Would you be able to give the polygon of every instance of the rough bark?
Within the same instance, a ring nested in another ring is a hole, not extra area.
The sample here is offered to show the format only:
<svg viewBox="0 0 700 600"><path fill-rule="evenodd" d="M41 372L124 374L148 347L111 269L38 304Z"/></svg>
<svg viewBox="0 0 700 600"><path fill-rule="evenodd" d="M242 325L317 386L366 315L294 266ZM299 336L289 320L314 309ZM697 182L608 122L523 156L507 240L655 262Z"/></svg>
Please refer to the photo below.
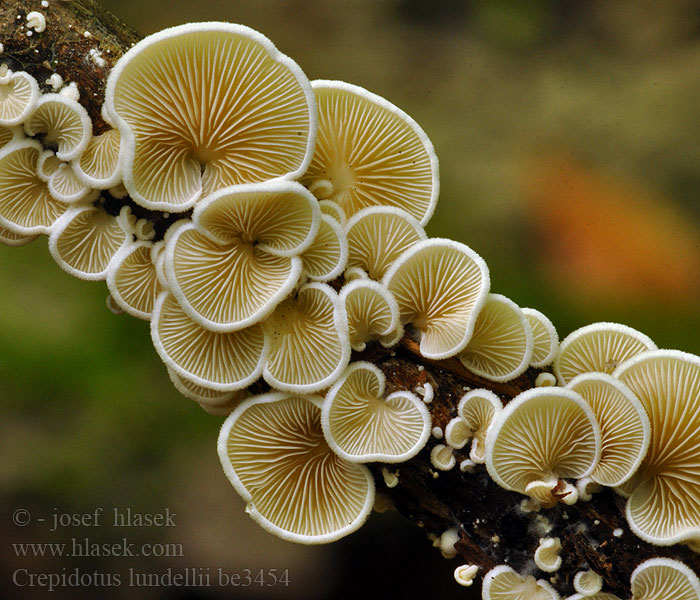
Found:
<svg viewBox="0 0 700 600"><path fill-rule="evenodd" d="M607 488L589 501L525 514L519 507L523 496L502 489L491 480L482 466L477 466L473 473L462 473L458 466L447 472L436 472L430 461L430 451L439 440L431 438L424 450L414 460L398 465L371 464L379 492L389 498L398 511L434 537L453 527L459 528L461 538L455 549L465 563L480 565L480 575L499 564L508 564L517 570L534 574L538 578L550 579L550 575L536 570L532 558L540 537L546 535L561 538L563 564L552 581L563 597L573 593L572 579L578 570L593 569L604 577L604 589L625 598L629 597L629 575L639 562L654 555L680 559L700 573L700 556L683 546L657 547L645 543L631 533L624 518L624 500ZM26 9L18 0L4 0L0 8L0 41L5 48L0 60L14 70L25 70L35 77L45 93L52 90L45 82L52 73L59 73L66 83L75 82L80 90L80 101L92 117L94 133L100 133L108 127L101 115L107 74L114 63L140 37L133 29L122 23L91 0L51 0L48 7L40 9L46 18L46 31L27 36ZM389 392L415 388L429 382L436 392L430 406L433 422L443 430L450 419L454 417L459 399L467 389L489 388L507 402L521 392L532 387L539 371L532 369L511 382L497 384L478 377L466 370L458 360L429 361L420 356L416 342L407 336L396 348L389 350L373 345L353 358L372 361L386 373ZM384 467L399 474L399 484L391 489L386 486L382 472ZM468 453L457 450L457 465ZM147 211L133 205L134 211L139 216ZM624 531L620 537L612 534L617 529ZM545 527L547 520L552 527L548 532Z"/></svg>

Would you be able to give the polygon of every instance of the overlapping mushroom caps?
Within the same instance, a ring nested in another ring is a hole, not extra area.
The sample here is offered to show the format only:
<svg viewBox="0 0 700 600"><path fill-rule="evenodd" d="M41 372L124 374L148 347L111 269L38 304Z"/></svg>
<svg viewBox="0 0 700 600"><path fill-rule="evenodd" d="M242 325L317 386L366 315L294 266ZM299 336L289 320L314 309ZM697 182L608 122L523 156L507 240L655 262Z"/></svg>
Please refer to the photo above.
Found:
<svg viewBox="0 0 700 600"><path fill-rule="evenodd" d="M427 442L431 428L431 416L420 398L407 391L397 391L385 397L385 375L371 363L360 361L350 365L326 395L322 411L322 429L329 445L340 457L353 462L378 462L392 463L405 461L416 455Z"/></svg>
<svg viewBox="0 0 700 600"><path fill-rule="evenodd" d="M327 444L321 428L321 398L310 396L293 396L282 393L272 393L247 399L233 411L223 424L219 438L218 451L224 471L234 487L247 503L247 511L263 528L284 539L301 543L314 544L334 541L358 529L368 517L374 502L374 481L367 467L341 459Z"/></svg>
<svg viewBox="0 0 700 600"><path fill-rule="evenodd" d="M449 422L445 431L445 439L450 446L458 449L464 447L468 441L472 439L471 449L469 454L470 460L476 463L485 463L485 442L488 431L495 418L501 411L503 406L501 401L492 391L485 389L477 389L464 394L458 405L458 416Z"/></svg>
<svg viewBox="0 0 700 600"><path fill-rule="evenodd" d="M403 328L401 324L398 305L393 296L380 283L367 279L358 279L345 284L340 292L340 299L345 308L348 320L349 338L352 349L356 351L364 351L367 341L378 339L383 346L389 347L397 343L403 334Z"/></svg>
<svg viewBox="0 0 700 600"><path fill-rule="evenodd" d="M324 282L332 280L341 275L347 263L348 249L347 238L340 224L332 217L322 214L320 218L318 231L312 243L301 255L303 266L303 274L311 280Z"/></svg>
<svg viewBox="0 0 700 600"><path fill-rule="evenodd" d="M248 395L247 390L223 391L214 390L197 384L179 375L168 367L168 375L176 390L184 396L196 402L206 412L218 416L228 416L236 406L238 406Z"/></svg>
<svg viewBox="0 0 700 600"><path fill-rule="evenodd" d="M698 600L700 596L700 582L697 575L686 565L680 561L664 558L652 558L641 563L633 572L630 579L631 584L632 600Z"/></svg>
<svg viewBox="0 0 700 600"><path fill-rule="evenodd" d="M531 308L523 308L522 310L531 327L533 335L533 351L530 365L536 367L543 367L549 365L553 361L559 346L559 339L556 329L549 318L539 311Z"/></svg>
<svg viewBox="0 0 700 600"><path fill-rule="evenodd" d="M310 84L296 63L278 51L269 39L249 28L228 23L210 22L187 24L163 30L142 40L121 57L109 75L105 99L105 111L120 132L125 149L123 182L134 201L150 209L180 212L189 209L198 199L224 187L281 178L294 179L304 172L312 155L316 134L316 107Z"/></svg>
<svg viewBox="0 0 700 600"><path fill-rule="evenodd" d="M86 186L96 189L107 189L118 185L122 179L122 163L124 158L121 146L121 137L118 130L110 129L99 135L91 137L79 158L72 163L75 174Z"/></svg>
<svg viewBox="0 0 700 600"><path fill-rule="evenodd" d="M559 600L559 595L550 584L543 580L537 580L532 576L523 577L511 568L505 565L500 565L490 570L484 577L482 588L482 600Z"/></svg>
<svg viewBox="0 0 700 600"><path fill-rule="evenodd" d="M422 224L426 225L434 210L439 192L438 163L432 144L426 134L410 116L384 99L360 87L338 81L316 80L312 84L318 105L318 138L312 160L301 180L319 199L330 199L339 204L349 219L360 209L375 205L392 206L404 209Z"/></svg>
<svg viewBox="0 0 700 600"><path fill-rule="evenodd" d="M628 496L626 514L631 530L647 542L663 545L685 542L697 545L700 540L700 428L697 423L700 412L700 357L674 350L657 350L642 353L620 365L613 375L630 388L642 403L651 423L651 441L647 452L635 476L621 487Z"/></svg>

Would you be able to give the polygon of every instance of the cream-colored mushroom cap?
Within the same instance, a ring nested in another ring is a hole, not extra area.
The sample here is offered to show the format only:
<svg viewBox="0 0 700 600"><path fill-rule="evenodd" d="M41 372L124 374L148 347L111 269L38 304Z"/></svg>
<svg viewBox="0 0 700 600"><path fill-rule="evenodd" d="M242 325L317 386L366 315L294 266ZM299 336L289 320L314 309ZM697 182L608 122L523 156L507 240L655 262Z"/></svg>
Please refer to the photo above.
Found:
<svg viewBox="0 0 700 600"><path fill-rule="evenodd" d="M24 137L22 129L20 126L12 127L7 127L0 125L0 149L7 145L12 141L19 141Z"/></svg>
<svg viewBox="0 0 700 600"><path fill-rule="evenodd" d="M68 208L67 204L56 201L51 195L45 182L40 179L37 173L38 160L43 149L38 142L31 140L10 142L0 150L0 226L20 235L48 234L56 221Z"/></svg>
<svg viewBox="0 0 700 600"><path fill-rule="evenodd" d="M339 223L334 219L326 215L321 215L318 231L312 243L301 255L303 266L303 273L312 281L318 281L325 282L335 279L343 273L347 262L348 248L346 235Z"/></svg>
<svg viewBox="0 0 700 600"><path fill-rule="evenodd" d="M108 270L107 279L107 285L116 304L129 314L137 318L149 320L151 316L156 299L164 289L158 277L155 264L157 260L158 251L162 248L162 244L156 245L150 242L139 241L123 247L117 252Z"/></svg>
<svg viewBox="0 0 700 600"><path fill-rule="evenodd" d="M321 398L273 393L247 399L227 418L222 427L218 443L218 452L224 471L234 487L247 503L247 513L266 530L284 539L300 543L315 544L334 541L357 530L370 514L374 501L374 481L367 467L344 460L334 453L325 441L321 427Z"/></svg>
<svg viewBox="0 0 700 600"><path fill-rule="evenodd" d="M296 63L278 51L269 39L252 29L228 23L210 22L186 24L166 29L145 38L121 57L109 75L105 96L106 111L119 129L125 149L123 182L134 201L150 209L179 212L189 209L198 199L224 187L281 178L295 179L305 171L312 154L316 135L316 107L310 84Z"/></svg>
<svg viewBox="0 0 700 600"><path fill-rule="evenodd" d="M437 444L431 449L430 458L431 463L434 468L440 471L450 471L456 464L456 459L452 448L443 444Z"/></svg>
<svg viewBox="0 0 700 600"><path fill-rule="evenodd" d="M601 430L601 458L590 476L597 483L608 486L618 486L634 475L647 452L651 436L651 429L648 416L641 403L628 387L612 376L602 373L585 373L575 378L566 386L582 396L592 409Z"/></svg>
<svg viewBox="0 0 700 600"><path fill-rule="evenodd" d="M567 336L561 343L553 363L553 371L562 385L566 384L577 375L588 372L602 372L611 374L620 363L644 351L656 349L654 342L647 336L630 327L615 323L600 322L585 326L576 330Z"/></svg>
<svg viewBox="0 0 700 600"><path fill-rule="evenodd" d="M349 336L351 346L354 351L364 351L367 341L378 339L385 347L389 347L397 343L403 334L403 328L400 322L399 308L393 296L380 284L374 281L366 279L358 279L345 284L340 292L340 299L345 308L348 320Z"/></svg>
<svg viewBox="0 0 700 600"><path fill-rule="evenodd" d="M185 397L198 403L203 409L211 414L222 415L227 416L230 412L248 396L247 390L223 391L216 390L203 386L199 385L180 375L170 368L167 368L168 375L176 390Z"/></svg>
<svg viewBox="0 0 700 600"><path fill-rule="evenodd" d="M12 247L19 247L30 243L38 237L37 235L26 235L18 234L4 227L0 226L0 243Z"/></svg>
<svg viewBox="0 0 700 600"><path fill-rule="evenodd" d="M198 385L219 391L231 391L245 388L260 377L267 356L269 343L263 329L259 324L234 332L220 333L207 330L191 319L182 309L172 294L166 291L162 293L156 301L151 322L151 335L154 347L165 364L180 376Z"/></svg>
<svg viewBox="0 0 700 600"><path fill-rule="evenodd" d="M409 460L423 448L430 436L431 420L430 414L420 398L407 391L397 391L385 397L385 377L381 370L370 363L360 361L351 364L326 394L322 411L322 427L328 445L341 457L352 462L375 462L394 463Z"/></svg>
<svg viewBox="0 0 700 600"><path fill-rule="evenodd" d="M631 583L632 600L700 600L700 582L697 575L686 565L682 562L666 558L652 558L641 563L633 572L630 579Z"/></svg>
<svg viewBox="0 0 700 600"><path fill-rule="evenodd" d="M535 580L533 576L522 577L510 567L501 565L490 570L484 577L482 588L482 600L559 600L559 595L545 580Z"/></svg>
<svg viewBox="0 0 700 600"><path fill-rule="evenodd" d="M599 593L602 589L603 579L599 574L592 570L591 570L577 572L573 582L574 588L577 592L586 596L593 596Z"/></svg>
<svg viewBox="0 0 700 600"><path fill-rule="evenodd" d="M383 284L396 299L400 310L402 323L410 323L421 333L420 348L421 354L427 358L436 359L447 358L461 352L470 340L478 314L485 302L489 291L490 282L488 268L481 257L464 244L439 238L420 241L403 253L391 266L384 276Z"/></svg>
<svg viewBox="0 0 700 600"><path fill-rule="evenodd" d="M119 184L122 178L122 170L123 154L120 150L121 146L121 137L118 130L110 129L99 135L91 137L79 158L73 162L73 169L77 177L87 186L97 189L106 189L111 188Z"/></svg>
<svg viewBox="0 0 700 600"><path fill-rule="evenodd" d="M130 237L117 218L109 214L101 206L82 205L70 207L56 223L49 238L49 250L59 266L73 276L87 280L105 280L110 264L120 248L130 242Z"/></svg>
<svg viewBox="0 0 700 600"><path fill-rule="evenodd" d="M0 126L9 127L18 125L24 121L35 108L40 95L38 85L34 77L23 71L13 72L7 69L5 64L0 69Z"/></svg>
<svg viewBox="0 0 700 600"><path fill-rule="evenodd" d="M345 227L347 220L345 213L339 205L331 200L322 200L318 202L322 213L334 218L342 227ZM312 189L308 190L313 193Z"/></svg>
<svg viewBox="0 0 700 600"><path fill-rule="evenodd" d="M326 284L310 283L301 287L296 295L280 304L272 315L263 324L271 339L270 353L263 375L268 384L277 389L297 393L308 393L323 390L332 385L349 364L351 350L348 337L347 318L336 292Z"/></svg>
<svg viewBox="0 0 700 600"><path fill-rule="evenodd" d="M485 459L488 473L501 487L526 494L528 486L551 482L564 478L580 478L590 474L599 460L601 444L600 430L592 410L580 395L570 390L555 387L529 389L515 397L496 417L486 437L486 450ZM542 500L541 495L536 495L537 500Z"/></svg>
<svg viewBox="0 0 700 600"><path fill-rule="evenodd" d="M624 600L613 594L605 592L599 592L595 594L588 595L577 593L567 597L565 600Z"/></svg>
<svg viewBox="0 0 700 600"><path fill-rule="evenodd" d="M503 407L502 402L498 396L489 390L485 389L477 389L464 394L460 400L457 411L460 419L464 425L466 435L472 439L472 443L469 456L474 463L485 463L485 441L488 430L495 418L501 411Z"/></svg>
<svg viewBox="0 0 700 600"><path fill-rule="evenodd" d="M427 235L418 221L403 210L393 207L377 206L364 209L358 212L347 222L346 229L349 250L348 267L362 269L371 279L381 280L389 267L402 253L420 241L427 239Z"/></svg>
<svg viewBox="0 0 700 600"><path fill-rule="evenodd" d="M559 338L556 329L550 319L541 312L531 308L523 308L522 310L526 317L531 327L533 334L533 351L530 365L536 367L540 368L552 364L559 345Z"/></svg>
<svg viewBox="0 0 700 600"><path fill-rule="evenodd" d="M86 147L90 139L92 124L87 111L76 101L57 94L44 94L38 101L35 109L30 116L24 123L24 128L28 135L33 136L44 133L43 146L56 145L56 156L63 161L70 161L79 157Z"/></svg>
<svg viewBox="0 0 700 600"><path fill-rule="evenodd" d="M458 356L463 365L476 374L493 381L508 381L522 374L527 368L531 361L533 346L532 330L522 310L511 300L499 294L489 294L476 319L474 330L467 346Z"/></svg>
<svg viewBox="0 0 700 600"><path fill-rule="evenodd" d="M318 106L319 129L315 152L308 169L301 180L307 187L314 188L319 199L330 199L339 204L349 218L363 208L376 205L395 206L405 210L425 226L434 211L439 192L438 163L432 144L425 133L411 117L386 100L359 87L339 81L316 80L312 83Z"/></svg>
<svg viewBox="0 0 700 600"><path fill-rule="evenodd" d="M627 385L642 403L651 423L651 441L647 452L635 476L622 487L631 496L627 499L626 514L630 527L635 534L652 544L667 545L685 541L697 543L700 539L700 428L697 423L700 412L700 357L674 350L659 350L642 353L622 364L613 375Z"/></svg>
<svg viewBox="0 0 700 600"><path fill-rule="evenodd" d="M232 331L247 327L267 317L282 300L287 297L297 283L301 274L302 262L298 255L311 244L317 232L320 213L317 202L305 188L294 182L267 182L262 184L236 186L219 191L200 203L194 211L191 224L178 227L168 236L164 260L165 272L173 292L186 312L204 327L219 332Z"/></svg>

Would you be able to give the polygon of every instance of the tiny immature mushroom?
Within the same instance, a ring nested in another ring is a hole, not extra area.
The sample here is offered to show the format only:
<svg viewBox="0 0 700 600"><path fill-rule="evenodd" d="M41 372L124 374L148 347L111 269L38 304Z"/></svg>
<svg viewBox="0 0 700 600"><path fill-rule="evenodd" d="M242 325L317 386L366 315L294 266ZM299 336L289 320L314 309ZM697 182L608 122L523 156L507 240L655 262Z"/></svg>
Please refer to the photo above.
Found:
<svg viewBox="0 0 700 600"><path fill-rule="evenodd" d="M593 596L601 591L603 582L602 578L599 574L592 570L585 571L581 571L576 573L573 584L576 591L585 596Z"/></svg>
<svg viewBox="0 0 700 600"><path fill-rule="evenodd" d="M459 402L457 412L463 426L454 425L450 431L449 439L446 431L446 438L463 445L453 447L463 447L470 437L472 441L469 457L474 463L483 464L485 460L485 441L488 430L497 414L502 410L502 402L494 393L486 389L476 389L463 395ZM463 442L458 438L466 436Z"/></svg>
<svg viewBox="0 0 700 600"><path fill-rule="evenodd" d="M389 469L383 466L382 471L382 477L387 488L393 488L397 486L399 482L399 478L398 471L389 471Z"/></svg>
<svg viewBox="0 0 700 600"><path fill-rule="evenodd" d="M26 22L27 28L31 28L37 33L43 32L46 28L46 21L45 17L42 13L35 11L30 11L26 16Z"/></svg>
<svg viewBox="0 0 700 600"><path fill-rule="evenodd" d="M535 386L540 387L555 386L557 383L556 377L552 373L546 372L542 372L537 375L535 382Z"/></svg>
<svg viewBox="0 0 700 600"><path fill-rule="evenodd" d="M490 570L484 577L482 588L482 600L559 600L559 595L550 584L542 580L536 580L532 575L523 577L506 565L500 565Z"/></svg>
<svg viewBox="0 0 700 600"><path fill-rule="evenodd" d="M700 596L700 582L697 575L686 565L680 561L664 558L652 558L641 563L633 572L630 579L632 595L632 600L698 600Z"/></svg>
<svg viewBox="0 0 700 600"><path fill-rule="evenodd" d="M383 346L389 347L397 343L403 334L403 328L400 322L399 309L395 299L380 283L367 279L358 279L345 284L340 290L340 299L344 306L347 313L350 341L353 351L363 351L366 347L366 343L371 340L378 339Z"/></svg>
<svg viewBox="0 0 700 600"><path fill-rule="evenodd" d="M556 329L549 318L539 311L531 308L523 308L522 310L531 327L533 335L533 351L530 365L539 368L547 366L552 363L559 346L559 338Z"/></svg>
<svg viewBox="0 0 700 600"><path fill-rule="evenodd" d="M461 586L468 587L472 585L479 569L478 565L469 565L465 564L457 567L454 572L455 581Z"/></svg>
<svg viewBox="0 0 700 600"><path fill-rule="evenodd" d="M453 558L458 554L455 548L455 544L460 540L459 532L459 528L453 527L444 531L436 541L443 557L447 559Z"/></svg>
<svg viewBox="0 0 700 600"><path fill-rule="evenodd" d="M550 573L557 571L561 567L562 559L560 555L561 547L561 542L559 538L542 538L535 552L534 557L535 563L540 570Z"/></svg>
<svg viewBox="0 0 700 600"><path fill-rule="evenodd" d="M449 471L455 466L456 460L452 448L443 444L437 444L432 449L430 455L430 460L433 467L438 470L443 471Z"/></svg>

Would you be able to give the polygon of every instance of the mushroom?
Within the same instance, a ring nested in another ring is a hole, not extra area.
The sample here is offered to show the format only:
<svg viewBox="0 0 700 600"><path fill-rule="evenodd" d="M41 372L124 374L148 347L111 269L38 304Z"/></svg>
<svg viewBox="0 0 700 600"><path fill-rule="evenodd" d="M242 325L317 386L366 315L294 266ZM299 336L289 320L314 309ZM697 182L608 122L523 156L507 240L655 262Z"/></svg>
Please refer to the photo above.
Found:
<svg viewBox="0 0 700 600"><path fill-rule="evenodd" d="M368 362L360 361L351 364L326 394L322 410L322 427L327 443L340 457L353 462L372 462L395 463L408 460L417 454L425 445L430 435L431 423L430 413L418 397L407 391L397 391L385 397L385 376L379 368Z"/></svg>
<svg viewBox="0 0 700 600"><path fill-rule="evenodd" d="M223 423L218 442L218 452L225 473L236 490L246 502L248 514L267 531L289 541L308 544L315 544L331 542L350 534L362 525L371 512L375 494L373 477L367 467L344 460L334 453L325 441L321 427L321 398L310 396L294 396L282 393L271 393L251 398L239 405Z"/></svg>
<svg viewBox="0 0 700 600"><path fill-rule="evenodd" d="M391 347L399 341L403 334L403 328L400 322L398 305L395 299L380 283L367 279L358 279L345 284L340 290L340 300L345 308L348 320L349 338L352 349L359 352L365 350L367 341L378 339L384 347Z"/></svg>
<svg viewBox="0 0 700 600"><path fill-rule="evenodd" d="M35 108L40 95L38 85L34 77L23 71L13 72L8 69L7 65L3 63L0 67L0 127L10 127L18 125L25 121Z"/></svg>
<svg viewBox="0 0 700 600"><path fill-rule="evenodd" d="M651 442L636 475L622 485L622 491L629 496L626 506L626 517L633 532L647 542L660 545L669 545L681 542L696 544L700 541L700 428L696 425L700 411L700 357L673 350L656 350L642 353L621 364L612 375L629 387L641 402L651 422Z"/></svg>
<svg viewBox="0 0 700 600"><path fill-rule="evenodd" d="M91 137L85 149L77 160L73 161L72 166L77 178L90 188L99 189L108 189L120 184L122 177L122 170L123 154L121 150L121 138L118 130L110 129L99 135Z"/></svg>
<svg viewBox="0 0 700 600"><path fill-rule="evenodd" d="M160 31L141 40L120 58L110 73L105 91L105 111L120 132L124 146L123 182L135 202L149 209L182 212L193 206L200 196L206 196L220 188L281 178L295 179L305 171L312 154L316 133L316 108L310 84L296 63L278 51L269 39L245 26L216 22L185 24Z"/></svg>
<svg viewBox="0 0 700 600"><path fill-rule="evenodd" d="M317 232L320 213L317 202L308 191L297 183L284 181L236 186L223 189L198 204L192 215L192 223L178 227L168 238L164 259L167 278L178 301L191 318L212 331L225 332L245 328L266 318L292 290L299 280L303 263L298 255L310 246Z"/></svg>
<svg viewBox="0 0 700 600"><path fill-rule="evenodd" d="M165 291L156 299L151 322L151 336L155 349L165 364L182 378L209 389L219 391L233 391L245 388L260 377L268 352L269 342L261 325L257 324L239 331L224 333L213 332L202 327L188 316L170 292Z"/></svg>
<svg viewBox="0 0 700 600"><path fill-rule="evenodd" d="M323 282L333 280L342 274L347 262L348 251L347 238L340 224L334 219L326 215L321 215L318 232L310 246L301 254L303 265L303 273L312 281L319 281Z"/></svg>
<svg viewBox="0 0 700 600"><path fill-rule="evenodd" d="M418 124L404 112L384 99L360 87L338 81L317 80L312 83L318 106L318 137L314 154L308 168L300 181L312 190L319 199L330 199L339 204L349 219L362 208L378 205L402 207L424 226L433 214L439 193L438 162L432 144Z"/></svg>
<svg viewBox="0 0 700 600"><path fill-rule="evenodd" d="M380 281L393 262L405 251L420 241L427 239L425 232L419 222L403 210L393 207L377 206L364 209L356 213L347 223L346 230L349 251L348 260L348 268L360 268L372 279Z"/></svg>
<svg viewBox="0 0 700 600"><path fill-rule="evenodd" d="M322 213L331 217L334 219L344 228L347 222L347 218L342 208L336 203L331 200L319 200L319 206ZM313 193L313 188L308 190Z"/></svg>
<svg viewBox="0 0 700 600"><path fill-rule="evenodd" d="M584 373L574 378L566 387L580 394L592 409L601 430L601 458L590 476L594 482L607 486L618 486L632 477L641 463L648 449L651 435L651 428L647 414L641 403L628 387L612 376L602 373Z"/></svg>
<svg viewBox="0 0 700 600"><path fill-rule="evenodd" d="M18 141L24 138L24 136L22 128L18 126L14 127L7 127L0 125L0 149L7 145L12 141Z"/></svg>
<svg viewBox="0 0 700 600"><path fill-rule="evenodd" d="M563 385L567 384L577 375L588 372L602 372L611 374L619 364L641 352L656 349L656 346L649 337L630 327L616 323L600 322L581 327L568 335L561 343L553 362L553 370L559 381Z"/></svg>
<svg viewBox="0 0 700 600"><path fill-rule="evenodd" d="M472 585L479 569L479 565L471 565L465 564L457 567L454 572L455 581L461 586L468 587Z"/></svg>
<svg viewBox="0 0 700 600"><path fill-rule="evenodd" d="M530 325L533 335L533 351L530 365L534 367L541 368L551 364L557 351L559 344L559 338L556 329L549 318L539 311L531 308L523 308L522 310Z"/></svg>
<svg viewBox="0 0 700 600"><path fill-rule="evenodd" d="M537 567L541 570L550 573L557 571L561 567L562 561L560 553L562 547L559 537L553 538L540 538L538 546L534 554L534 560Z"/></svg>
<svg viewBox="0 0 700 600"><path fill-rule="evenodd" d="M167 370L171 381L178 392L187 398L197 402L202 409L211 414L218 416L226 416L249 395L246 390L226 391L217 391L197 384L179 375L173 370L169 368Z"/></svg>
<svg viewBox="0 0 700 600"><path fill-rule="evenodd" d="M533 347L532 330L523 312L513 301L499 294L489 294L483 307L477 316L472 335L466 347L458 356L462 364L474 373L492 381L508 381L522 374L531 362Z"/></svg>
<svg viewBox="0 0 700 600"><path fill-rule="evenodd" d="M350 348L345 311L335 291L324 283L311 283L301 286L295 297L282 302L275 311L263 324L271 340L270 352L263 374L265 381L274 388L295 393L311 393L327 388L338 378L348 365L350 357Z"/></svg>
<svg viewBox="0 0 700 600"><path fill-rule="evenodd" d="M532 576L523 577L511 568L505 565L500 565L490 570L484 577L482 588L482 600L559 600L559 594L545 580L537 580Z"/></svg>
<svg viewBox="0 0 700 600"><path fill-rule="evenodd" d="M39 236L36 235L26 235L18 234L4 227L0 226L0 243L12 247L20 247L32 242Z"/></svg>
<svg viewBox="0 0 700 600"><path fill-rule="evenodd" d="M600 592L602 588L603 580L599 574L592 570L591 570L577 572L574 578L573 584L576 591L584 596L594 596Z"/></svg>
<svg viewBox="0 0 700 600"><path fill-rule="evenodd" d="M592 410L579 394L567 389L555 387L532 388L516 396L496 417L487 434L485 460L489 475L503 488L531 496L545 506L555 504L559 499L570 504L577 498L576 488L559 480L566 478L582 478L591 474L600 457L601 433Z"/></svg>
<svg viewBox="0 0 700 600"><path fill-rule="evenodd" d="M420 333L420 352L424 357L432 359L444 359L459 353L470 340L477 316L485 302L489 291L490 282L488 269L483 259L466 245L446 239L435 238L419 242L404 252L391 266L384 276L383 283L396 299L399 306L402 323L411 323Z"/></svg>
<svg viewBox="0 0 700 600"><path fill-rule="evenodd" d="M449 433L446 429L446 438L452 447L463 447L471 437L472 443L469 455L471 462L484 464L485 458L485 442L487 433L494 419L501 411L503 406L501 400L492 391L485 389L477 389L464 394L460 400L457 411L462 427L451 426ZM460 446L454 446L451 442L458 441L454 439L459 438Z"/></svg>
<svg viewBox="0 0 700 600"><path fill-rule="evenodd" d="M431 449L430 458L431 463L434 468L441 471L449 471L455 466L456 460L452 448L443 444L437 444Z"/></svg>
<svg viewBox="0 0 700 600"><path fill-rule="evenodd" d="M632 600L698 600L700 596L700 582L697 575L685 564L676 560L665 558L651 558L638 565L631 575L630 579L632 596Z"/></svg>

